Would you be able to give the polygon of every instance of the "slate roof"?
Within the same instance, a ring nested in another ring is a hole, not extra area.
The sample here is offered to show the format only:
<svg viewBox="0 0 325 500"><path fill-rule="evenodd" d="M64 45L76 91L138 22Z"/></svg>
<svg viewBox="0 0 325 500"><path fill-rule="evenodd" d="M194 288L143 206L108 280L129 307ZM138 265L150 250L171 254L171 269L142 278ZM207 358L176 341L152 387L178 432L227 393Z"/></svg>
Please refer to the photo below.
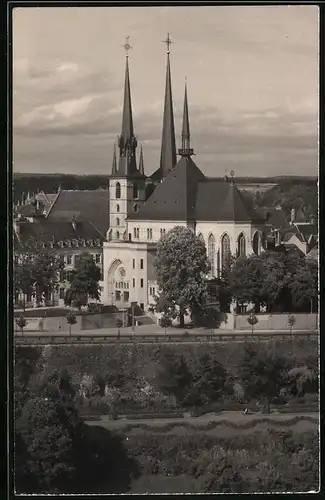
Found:
<svg viewBox="0 0 325 500"><path fill-rule="evenodd" d="M93 223L104 236L109 226L109 190L61 190L58 194L56 199L48 213L46 219L47 222L53 222L57 223L67 222L71 224L73 218L75 218L78 222L89 221Z"/></svg>
<svg viewBox="0 0 325 500"><path fill-rule="evenodd" d="M224 180L211 180L207 179L191 158L183 157L178 162L162 183L158 185L152 195L136 214L132 214L129 218L133 220L188 221L198 220L203 221L247 222L251 221L262 222L261 218L246 202L236 186Z"/></svg>
<svg viewBox="0 0 325 500"><path fill-rule="evenodd" d="M271 208L267 208L269 209L265 209L265 213L267 216L266 225L272 226L277 229L284 228L288 226L288 219L286 213L281 209Z"/></svg>
<svg viewBox="0 0 325 500"><path fill-rule="evenodd" d="M70 222L64 222L50 221L45 219L38 223L30 223L26 222L20 224L20 231L19 236L15 235L14 244L19 244L23 246L34 241L41 242L46 245L54 241L57 247L59 241L86 240L99 240L100 244L106 240L105 235L100 232L90 221L77 222L75 230Z"/></svg>

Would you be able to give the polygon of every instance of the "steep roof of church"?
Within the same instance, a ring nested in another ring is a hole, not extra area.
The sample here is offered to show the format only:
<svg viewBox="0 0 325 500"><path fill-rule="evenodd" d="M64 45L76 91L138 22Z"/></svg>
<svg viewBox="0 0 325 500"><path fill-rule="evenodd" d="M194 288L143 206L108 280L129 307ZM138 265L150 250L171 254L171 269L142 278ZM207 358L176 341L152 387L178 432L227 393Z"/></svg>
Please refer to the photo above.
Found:
<svg viewBox="0 0 325 500"><path fill-rule="evenodd" d="M186 221L213 221L236 222L262 222L261 218L248 204L234 184L223 180L208 180L190 157L182 157L163 182L157 186L152 195L136 214L132 214L129 218L133 220Z"/></svg>
<svg viewBox="0 0 325 500"><path fill-rule="evenodd" d="M194 220L195 216L195 203L198 183L207 179L195 164L192 159L183 157L169 173L162 183L158 185L153 193L147 201L136 214L132 214L129 218L144 220L171 220L175 221Z"/></svg>
<svg viewBox="0 0 325 500"><path fill-rule="evenodd" d="M229 182L225 180L208 180L207 182L199 184L196 202L196 221L211 221L234 222L263 222L261 218L247 202L242 195L240 191L233 182Z"/></svg>

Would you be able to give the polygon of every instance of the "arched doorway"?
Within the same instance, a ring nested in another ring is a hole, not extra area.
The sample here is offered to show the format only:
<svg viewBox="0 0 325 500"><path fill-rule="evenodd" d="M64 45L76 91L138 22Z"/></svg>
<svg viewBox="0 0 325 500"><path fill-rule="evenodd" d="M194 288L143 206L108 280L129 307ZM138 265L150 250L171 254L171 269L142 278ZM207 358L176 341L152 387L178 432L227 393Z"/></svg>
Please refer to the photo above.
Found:
<svg viewBox="0 0 325 500"><path fill-rule="evenodd" d="M115 259L111 264L108 271L107 275L108 295L108 300L109 304L114 305L115 303L115 299L114 294L115 290L114 283L114 279L115 273L117 269L122 263L123 262L119 259Z"/></svg>

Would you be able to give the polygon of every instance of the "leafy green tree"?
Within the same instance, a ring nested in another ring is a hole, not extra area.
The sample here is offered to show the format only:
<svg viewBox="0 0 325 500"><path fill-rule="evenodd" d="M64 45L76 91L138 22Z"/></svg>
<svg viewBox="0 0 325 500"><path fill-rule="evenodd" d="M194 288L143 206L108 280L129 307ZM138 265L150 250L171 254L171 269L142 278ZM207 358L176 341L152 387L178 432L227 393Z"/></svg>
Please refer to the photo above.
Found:
<svg viewBox="0 0 325 500"><path fill-rule="evenodd" d="M223 366L219 363L214 355L208 353L201 355L196 361L195 359L192 366L191 366L192 380L191 386L188 393L187 399L187 403L200 404L218 400L222 395L226 379L226 372Z"/></svg>
<svg viewBox="0 0 325 500"><path fill-rule="evenodd" d="M66 320L69 326L69 334L71 337L71 326L77 323L76 315L71 311L70 310L66 317Z"/></svg>
<svg viewBox="0 0 325 500"><path fill-rule="evenodd" d="M318 267L317 263L303 259L302 265L296 267L289 285L292 297L293 305L298 308L303 308L312 312L314 303L317 307L318 289Z"/></svg>
<svg viewBox="0 0 325 500"><path fill-rule="evenodd" d="M35 256L32 263L32 271L33 291L37 304L39 304L45 299L49 299L53 292L57 291L59 286L59 271L64 267L62 261L56 254L48 252L49 253L41 253Z"/></svg>
<svg viewBox="0 0 325 500"><path fill-rule="evenodd" d="M170 303L170 314L174 316L176 309L180 320L180 326L184 328L184 316L187 310L194 314L203 309L207 303L208 297L208 293L206 279L209 269L209 265L205 245L203 241L193 233L190 229L177 226L167 233L159 242L157 246L157 252L154 265L156 272L160 299L164 300Z"/></svg>
<svg viewBox="0 0 325 500"><path fill-rule="evenodd" d="M244 354L241 364L239 366L238 374L245 391L245 395L249 398L264 398L267 405L267 410L269 413L271 400L278 395L280 390L285 384L286 379L289 368L287 359L279 355L275 356L269 346L257 344L259 345L249 343L245 345Z"/></svg>
<svg viewBox="0 0 325 500"><path fill-rule="evenodd" d="M123 323L121 319L122 318L117 318L116 322L116 326L118 330L118 337L120 337L120 329L123 325Z"/></svg>
<svg viewBox="0 0 325 500"><path fill-rule="evenodd" d="M168 349L161 357L159 361L160 363L156 375L156 383L159 389L164 393L170 396L175 396L178 402L182 402L191 384L192 378L189 368L183 355L177 355L172 351Z"/></svg>
<svg viewBox="0 0 325 500"><path fill-rule="evenodd" d="M247 302L254 302L258 311L262 293L263 270L264 272L263 265L259 256L254 255L250 257L244 257L237 259L234 263L230 273L229 282L232 292L233 297L239 304L243 304Z"/></svg>
<svg viewBox="0 0 325 500"><path fill-rule="evenodd" d="M254 333L254 326L258 323L258 319L257 316L253 313L252 313L248 316L247 321L251 326L252 332L252 336Z"/></svg>
<svg viewBox="0 0 325 500"><path fill-rule="evenodd" d="M33 290L32 265L32 261L29 255L27 254L21 256L21 261L14 263L13 270L13 288L14 296L21 294L23 295L23 309L25 312L25 296L32 296Z"/></svg>
<svg viewBox="0 0 325 500"><path fill-rule="evenodd" d="M20 317L16 319L16 323L19 328L20 328L22 336L23 336L23 331L26 325L27 325L27 321L25 317L22 315L20 315Z"/></svg>
<svg viewBox="0 0 325 500"><path fill-rule="evenodd" d="M292 314L291 313L288 317L288 323L290 330L290 336L292 336L292 331L295 324L296 323L296 319L294 315Z"/></svg>
<svg viewBox="0 0 325 500"><path fill-rule="evenodd" d="M100 279L100 270L94 260L92 255L84 251L79 257L75 269L72 273L71 285L66 294L65 301L65 305L71 305L71 303L76 302L81 308L81 305L86 305L89 297L99 301L100 295L98 282Z"/></svg>

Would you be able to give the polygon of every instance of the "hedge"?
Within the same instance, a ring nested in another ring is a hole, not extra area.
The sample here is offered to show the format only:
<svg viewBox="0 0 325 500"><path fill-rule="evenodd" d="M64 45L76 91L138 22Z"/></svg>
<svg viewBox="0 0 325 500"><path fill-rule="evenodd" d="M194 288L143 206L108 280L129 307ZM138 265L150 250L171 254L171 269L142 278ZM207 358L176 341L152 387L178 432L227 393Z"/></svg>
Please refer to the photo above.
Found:
<svg viewBox="0 0 325 500"><path fill-rule="evenodd" d="M152 413L134 414L130 414L126 416L126 419L129 420L152 419L179 418L183 418L185 414L178 412L174 412L166 413L168 412L164 412L162 413Z"/></svg>
<svg viewBox="0 0 325 500"><path fill-rule="evenodd" d="M310 422L319 425L319 419L315 417L305 416L297 416L290 419L277 421L277 420L270 418L257 418L253 420L250 420L245 423L237 424L227 420L211 421L206 424L198 424L186 422L173 422L167 423L158 427L149 424L139 423L125 425L121 430L126 433L135 429L139 429L160 434L167 433L178 427L186 428L187 430L205 432L221 427L226 427L234 429L243 429L241 430L253 429L258 425L262 423L274 428L283 427L287 428L296 424L301 421Z"/></svg>

